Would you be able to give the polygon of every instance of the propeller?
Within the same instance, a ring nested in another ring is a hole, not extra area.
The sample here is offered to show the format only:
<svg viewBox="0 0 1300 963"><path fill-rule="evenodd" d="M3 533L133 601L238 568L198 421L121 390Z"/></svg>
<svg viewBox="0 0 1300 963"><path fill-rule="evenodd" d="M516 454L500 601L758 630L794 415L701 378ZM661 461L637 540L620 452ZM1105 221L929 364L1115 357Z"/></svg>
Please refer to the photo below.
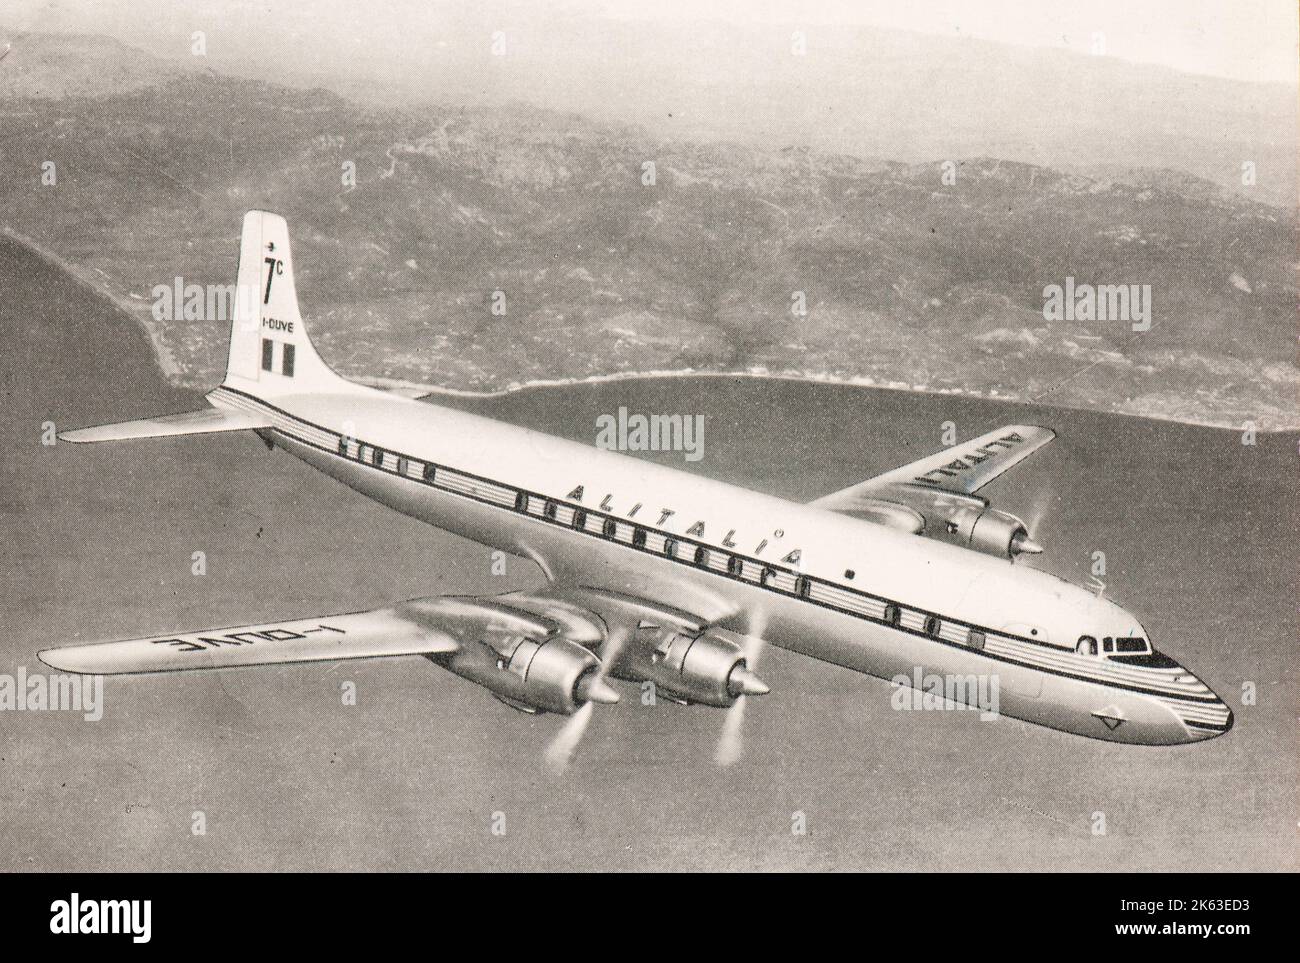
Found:
<svg viewBox="0 0 1300 963"><path fill-rule="evenodd" d="M4 44L3 50L0 50L0 62L8 56L12 49L14 42L19 42L23 40L28 36L28 31L14 36L12 40Z"/></svg>
<svg viewBox="0 0 1300 963"><path fill-rule="evenodd" d="M596 703L588 700L571 716L566 721L549 745L545 753L546 762L556 774L563 774L572 761L588 727Z"/></svg>
<svg viewBox="0 0 1300 963"><path fill-rule="evenodd" d="M766 620L759 614L750 623L750 634L746 636L743 645L745 662L734 670L729 680L729 688L736 696L735 703L726 710L722 728L714 754L714 761L717 765L725 767L736 763L743 756L743 722L746 704L749 696L766 694L770 689L755 673L755 668L765 643L762 638Z"/></svg>
<svg viewBox="0 0 1300 963"><path fill-rule="evenodd" d="M1048 486L1043 486L1034 500L1025 523L1027 532L1025 536L1019 536L1014 540L1015 548L1013 558L1023 554L1041 554L1044 550L1042 544L1033 537L1039 533L1050 508L1054 507L1051 503L1055 493Z"/></svg>
<svg viewBox="0 0 1300 963"><path fill-rule="evenodd" d="M601 665L580 680L575 691L575 697L583 703L573 715L569 717L549 744L545 754L547 765L558 774L563 774L573 760L588 728L596 704L616 704L619 700L619 693L606 679L607 673L630 634L626 627L619 626L609 631L601 653L602 657Z"/></svg>

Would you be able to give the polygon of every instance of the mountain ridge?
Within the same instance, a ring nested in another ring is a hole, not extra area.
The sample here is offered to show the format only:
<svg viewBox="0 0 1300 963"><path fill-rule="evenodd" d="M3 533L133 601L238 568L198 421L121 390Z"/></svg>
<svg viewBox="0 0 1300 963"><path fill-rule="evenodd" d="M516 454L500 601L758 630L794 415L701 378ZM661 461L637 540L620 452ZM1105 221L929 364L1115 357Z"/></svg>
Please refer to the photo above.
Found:
<svg viewBox="0 0 1300 963"><path fill-rule="evenodd" d="M1285 252L1294 248L1295 216L1191 179L1138 171L1104 180L994 157L960 159L949 185L940 164L909 164L794 148L658 140L650 132L525 105L379 110L328 93L192 71L93 97L11 98L11 148L0 159L0 203L10 226L96 275L155 332L183 384L204 385L219 377L227 328L218 318L160 322L151 316L151 290L178 277L199 283L230 284L239 218L250 207L270 207L290 217L304 310L324 354L345 373L484 392L538 380L577 380L649 370L767 372L1014 398L1051 397L1056 403L1219 424L1293 425L1295 283ZM1127 322L1046 322L1043 289L1069 277L1091 284L1151 284L1157 313L1151 331L1134 335ZM35 158L58 158L59 185L41 188ZM346 162L356 164L356 188L341 183ZM655 163L655 184L641 184L646 161ZM504 294L505 315L492 313L494 291ZM792 312L800 291L807 313Z"/></svg>

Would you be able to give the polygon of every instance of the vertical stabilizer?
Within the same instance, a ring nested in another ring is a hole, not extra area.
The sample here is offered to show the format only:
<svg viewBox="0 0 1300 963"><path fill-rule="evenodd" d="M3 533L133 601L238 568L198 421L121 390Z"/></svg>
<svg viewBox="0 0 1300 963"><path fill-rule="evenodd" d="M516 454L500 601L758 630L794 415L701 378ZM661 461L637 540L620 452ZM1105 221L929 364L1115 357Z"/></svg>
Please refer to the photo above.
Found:
<svg viewBox="0 0 1300 963"><path fill-rule="evenodd" d="M223 384L261 397L306 392L334 392L359 388L336 374L320 358L310 340L298 304L287 224L282 216L254 209L245 215L242 231L234 311L226 375Z"/></svg>

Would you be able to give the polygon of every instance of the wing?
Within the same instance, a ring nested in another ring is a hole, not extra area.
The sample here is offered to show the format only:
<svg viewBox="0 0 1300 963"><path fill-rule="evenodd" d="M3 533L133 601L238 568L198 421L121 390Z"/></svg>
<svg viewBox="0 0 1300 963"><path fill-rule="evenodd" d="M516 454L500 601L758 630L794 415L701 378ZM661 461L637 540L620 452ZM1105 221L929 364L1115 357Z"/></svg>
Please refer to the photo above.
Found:
<svg viewBox="0 0 1300 963"><path fill-rule="evenodd" d="M42 662L61 671L94 674L152 673L258 665L417 655L452 652L459 648L456 638L448 632L413 616L406 605L369 611L272 623L179 633L136 639L47 649L37 653Z"/></svg>
<svg viewBox="0 0 1300 963"><path fill-rule="evenodd" d="M425 655L446 669L489 690L500 700L523 711L551 711L571 714L587 702L617 703L618 696L605 677L641 682L653 681L659 692L672 699L722 707L732 706L740 696L764 694L768 687L750 670L741 644L716 632L705 620L649 600L592 589L551 587L539 593L516 593L487 597L445 597L417 599L370 611L47 649L38 653L41 661L57 670L97 675L168 672L288 663Z"/></svg>
<svg viewBox="0 0 1300 963"><path fill-rule="evenodd" d="M874 517L885 513L887 505L902 505L907 511L897 514L897 523L885 522L901 528L915 524L913 507L932 505L947 495L950 501L963 501L1053 439L1056 432L1040 426L1011 425L994 430L964 444L955 446L811 502L813 506L848 514L863 514ZM972 502L983 504L983 499L968 498Z"/></svg>
<svg viewBox="0 0 1300 963"><path fill-rule="evenodd" d="M77 443L125 440L266 428L272 425L270 418L245 412L216 408L92 427L58 433L61 440Z"/></svg>

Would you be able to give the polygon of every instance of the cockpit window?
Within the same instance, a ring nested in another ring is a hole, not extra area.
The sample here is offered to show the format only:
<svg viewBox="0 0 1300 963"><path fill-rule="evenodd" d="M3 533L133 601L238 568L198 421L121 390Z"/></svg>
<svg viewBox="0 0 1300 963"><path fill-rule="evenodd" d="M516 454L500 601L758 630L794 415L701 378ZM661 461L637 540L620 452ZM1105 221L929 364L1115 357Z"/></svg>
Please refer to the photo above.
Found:
<svg viewBox="0 0 1300 963"><path fill-rule="evenodd" d="M1165 655L1157 652L1132 655L1117 655L1112 657L1112 661L1147 668L1163 669L1180 668L1179 663Z"/></svg>
<svg viewBox="0 0 1300 963"><path fill-rule="evenodd" d="M1084 635L1079 637L1075 650L1080 654L1089 655L1104 655L1110 657L1133 654L1149 654L1152 650L1146 639L1141 637L1105 637L1099 642L1095 637Z"/></svg>

